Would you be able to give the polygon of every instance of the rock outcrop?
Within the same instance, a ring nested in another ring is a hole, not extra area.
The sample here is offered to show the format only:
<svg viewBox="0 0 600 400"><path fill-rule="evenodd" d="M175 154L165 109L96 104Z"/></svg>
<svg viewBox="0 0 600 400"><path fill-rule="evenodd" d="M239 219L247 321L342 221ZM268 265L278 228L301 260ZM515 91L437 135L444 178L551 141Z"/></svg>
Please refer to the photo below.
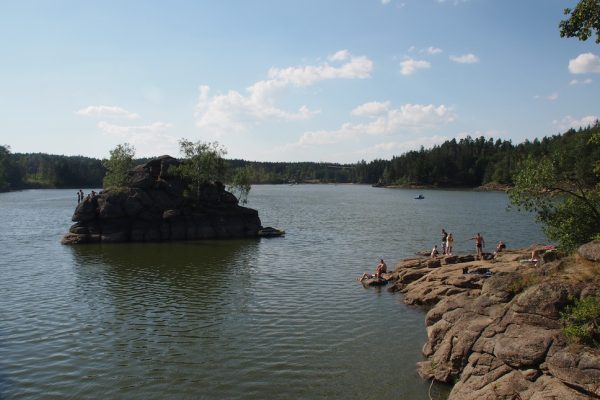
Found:
<svg viewBox="0 0 600 400"><path fill-rule="evenodd" d="M439 258L435 260L420 258L407 259L399 263L394 271L383 276L393 281L389 290L402 292L406 303L428 307L426 322L428 339L422 350L426 360L418 363L417 370L421 377L454 384L449 399L579 399L600 398L600 350L567 343L561 329L560 312L573 299L596 293L600 278L596 272L587 273L581 269L600 267L580 264L578 260L568 262L559 259L554 251L544 253L542 265L528 260L532 249L520 251L507 251L490 261L474 261L461 262L455 258ZM591 245L579 252L586 255L586 263L597 258Z"/></svg>
<svg viewBox="0 0 600 400"><path fill-rule="evenodd" d="M129 172L130 184L128 188L104 191L99 194L91 196L78 204L72 218L75 223L63 239L63 244L133 242L148 242L249 237L256 237L261 225L257 210L239 206L237 198L226 190L222 183L204 183L197 194L198 200L193 203L183 194L188 184L169 172L169 167L178 165L179 161L169 156L163 156L136 167Z"/></svg>

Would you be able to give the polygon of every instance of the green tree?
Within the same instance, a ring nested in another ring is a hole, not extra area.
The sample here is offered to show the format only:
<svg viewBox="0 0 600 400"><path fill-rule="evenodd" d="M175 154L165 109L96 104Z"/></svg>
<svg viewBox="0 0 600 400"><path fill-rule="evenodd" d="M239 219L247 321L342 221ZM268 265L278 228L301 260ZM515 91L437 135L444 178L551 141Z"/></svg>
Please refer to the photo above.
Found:
<svg viewBox="0 0 600 400"><path fill-rule="evenodd" d="M600 43L600 0L581 0L574 9L567 8L563 11L565 15L569 15L568 19L564 20L559 23L560 33L561 37L577 37L579 40L584 41L588 39L593 33L594 30L596 34L596 43Z"/></svg>
<svg viewBox="0 0 600 400"><path fill-rule="evenodd" d="M577 246L590 240L600 233L600 184L592 172L595 163L585 153L590 151L590 146L598 147L592 144L588 144L578 150L573 150L568 154L561 150L557 150L540 158L531 156L522 163L521 167L514 177L515 186L508 192L511 203L526 210L536 212L538 221L542 223L544 232L550 239L558 241L561 247L567 250L572 250Z"/></svg>
<svg viewBox="0 0 600 400"><path fill-rule="evenodd" d="M9 176L10 164L10 152L8 146L0 146L0 191L4 191L10 188Z"/></svg>
<svg viewBox="0 0 600 400"><path fill-rule="evenodd" d="M129 182L129 177L127 173L134 165L134 160L135 151L134 147L127 143L117 145L114 149L110 151L110 159L105 159L101 162L106 169L106 174L103 180L103 187L107 188L111 187L116 188L126 187Z"/></svg>
<svg viewBox="0 0 600 400"><path fill-rule="evenodd" d="M190 192L194 194L196 201L200 199L200 192L202 184L208 182L224 181L226 169L224 157L227 151L217 142L192 142L184 138L179 141L180 147L180 151L184 158L182 164L174 171L189 182Z"/></svg>
<svg viewBox="0 0 600 400"><path fill-rule="evenodd" d="M231 182L228 186L229 190L235 195L240 203L246 204L249 193L251 189L251 178L254 172L252 167L249 165L244 166L246 167L238 168L234 173Z"/></svg>

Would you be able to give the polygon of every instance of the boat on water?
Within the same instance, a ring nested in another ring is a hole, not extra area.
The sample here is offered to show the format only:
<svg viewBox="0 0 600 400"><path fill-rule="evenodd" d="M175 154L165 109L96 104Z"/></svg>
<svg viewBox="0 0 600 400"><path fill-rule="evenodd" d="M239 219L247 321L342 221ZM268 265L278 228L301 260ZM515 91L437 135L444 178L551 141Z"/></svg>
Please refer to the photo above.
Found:
<svg viewBox="0 0 600 400"><path fill-rule="evenodd" d="M283 230L271 227L265 227L258 230L258 236L263 237L276 237L285 235L285 231Z"/></svg>
<svg viewBox="0 0 600 400"><path fill-rule="evenodd" d="M425 198L424 195L420 194L418 196L414 197L414 199L418 199L420 200Z"/></svg>

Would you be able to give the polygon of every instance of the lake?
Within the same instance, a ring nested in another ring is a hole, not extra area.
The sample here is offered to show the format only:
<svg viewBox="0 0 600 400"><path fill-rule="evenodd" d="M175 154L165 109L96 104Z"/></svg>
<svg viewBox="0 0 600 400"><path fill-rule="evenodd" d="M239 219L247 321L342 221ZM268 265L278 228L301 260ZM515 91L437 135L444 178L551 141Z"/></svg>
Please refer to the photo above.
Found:
<svg viewBox="0 0 600 400"><path fill-rule="evenodd" d="M167 398L232 399L428 399L429 383L418 378L414 364L422 359L420 350L426 339L423 311L403 304L401 295L378 289L365 289L355 280L365 271L373 271L380 257L385 259L390 269L400 260L440 243L442 227L455 235L455 253L473 252L474 244L469 238L481 231L489 252L503 239L510 248L546 242L532 215L507 210L507 195L497 192L385 189L359 185L253 186L247 205L258 210L263 224L286 229L286 237L225 241L69 246L59 244L76 205L76 190L35 190L0 194L0 318L0 399L95 398L155 399ZM436 384L431 389L433 398L444 399L449 388ZM423 201L413 198L423 193Z"/></svg>

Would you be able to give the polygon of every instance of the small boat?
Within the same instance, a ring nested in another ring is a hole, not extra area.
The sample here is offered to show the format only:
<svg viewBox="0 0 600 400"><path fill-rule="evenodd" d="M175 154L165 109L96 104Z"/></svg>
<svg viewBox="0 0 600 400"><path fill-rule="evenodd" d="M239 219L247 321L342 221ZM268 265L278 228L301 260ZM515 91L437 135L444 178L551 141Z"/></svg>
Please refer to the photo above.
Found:
<svg viewBox="0 0 600 400"><path fill-rule="evenodd" d="M421 194L417 195L419 196L414 197L414 199L420 199L418 200L423 199L426 198Z"/></svg>
<svg viewBox="0 0 600 400"><path fill-rule="evenodd" d="M265 227L258 230L258 236L263 237L274 237L283 236L286 232L283 230L271 227Z"/></svg>

